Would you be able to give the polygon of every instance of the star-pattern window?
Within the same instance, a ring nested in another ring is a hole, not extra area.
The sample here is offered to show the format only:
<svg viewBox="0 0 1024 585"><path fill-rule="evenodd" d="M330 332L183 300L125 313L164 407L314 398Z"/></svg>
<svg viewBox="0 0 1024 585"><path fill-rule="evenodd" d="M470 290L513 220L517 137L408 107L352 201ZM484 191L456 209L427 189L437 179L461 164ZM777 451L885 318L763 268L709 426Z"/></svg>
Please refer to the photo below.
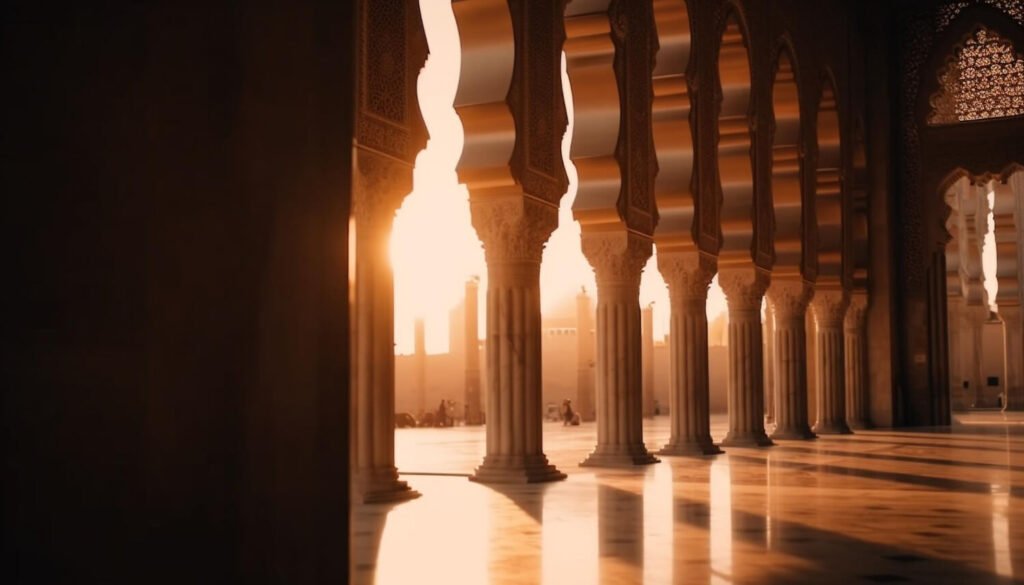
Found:
<svg viewBox="0 0 1024 585"><path fill-rule="evenodd" d="M1024 57L1015 51L1012 43L987 28L979 28L959 47L939 75L940 89L931 101L932 112L928 120L929 124L935 125L1024 115Z"/></svg>

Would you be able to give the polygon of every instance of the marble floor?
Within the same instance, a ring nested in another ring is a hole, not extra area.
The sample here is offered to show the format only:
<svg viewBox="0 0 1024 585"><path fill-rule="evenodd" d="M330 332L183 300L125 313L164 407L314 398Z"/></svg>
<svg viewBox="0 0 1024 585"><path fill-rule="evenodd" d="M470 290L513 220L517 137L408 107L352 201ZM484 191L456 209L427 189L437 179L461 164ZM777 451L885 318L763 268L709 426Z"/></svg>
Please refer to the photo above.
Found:
<svg viewBox="0 0 1024 585"><path fill-rule="evenodd" d="M663 457L659 464L629 470L605 471L577 467L596 441L594 424L571 427L545 422L545 450L550 460L570 477L555 484L503 487L478 485L465 479L484 454L483 428L403 429L396 431L396 459L404 478L423 496L398 505L361 505L353 508L352 582L406 585L416 583L540 583L566 585L597 583L789 584L861 583L980 584L1024 582L1024 418L1006 420L998 413L971 416L950 428L922 430L873 430L803 442L786 441L768 449L734 448L713 458ZM650 447L660 447L668 438L667 416L645 422L645 439ZM725 434L725 419L713 419L713 435L720 440Z"/></svg>

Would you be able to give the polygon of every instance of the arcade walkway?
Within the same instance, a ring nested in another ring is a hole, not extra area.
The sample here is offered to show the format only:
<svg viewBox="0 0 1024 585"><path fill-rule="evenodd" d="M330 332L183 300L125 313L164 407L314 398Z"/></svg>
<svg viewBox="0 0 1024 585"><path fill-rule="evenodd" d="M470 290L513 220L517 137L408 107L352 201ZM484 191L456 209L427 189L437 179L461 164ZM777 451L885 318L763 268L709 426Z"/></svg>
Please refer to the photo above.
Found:
<svg viewBox="0 0 1024 585"><path fill-rule="evenodd" d="M730 448L726 455L705 459L663 458L660 464L621 472L578 468L595 443L594 424L573 428L545 422L545 450L553 464L570 475L564 482L497 489L466 480L484 453L482 428L406 429L396 431L396 459L403 476L423 497L398 505L357 506L354 511L353 559L354 583L402 584L423 583L540 583L566 585L597 583L923 583L1011 583L1024 578L1024 419L1005 422L995 413L970 417L974 424L933 431L863 431L851 436L827 436L811 442L787 441L768 449ZM668 417L645 421L648 447L659 448L668 438ZM726 420L712 418L712 433L718 441L726 433Z"/></svg>

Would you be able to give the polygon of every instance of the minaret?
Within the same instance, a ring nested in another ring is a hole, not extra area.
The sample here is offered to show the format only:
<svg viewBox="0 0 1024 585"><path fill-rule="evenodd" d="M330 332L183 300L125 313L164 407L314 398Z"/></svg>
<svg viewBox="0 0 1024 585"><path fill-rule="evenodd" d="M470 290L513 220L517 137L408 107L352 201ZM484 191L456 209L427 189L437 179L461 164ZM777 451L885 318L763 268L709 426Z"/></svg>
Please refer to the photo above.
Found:
<svg viewBox="0 0 1024 585"><path fill-rule="evenodd" d="M427 412L426 395L426 362L425 339L425 323L423 318L416 318L415 323L414 343L415 369L415 390L418 402L418 416L421 417Z"/></svg>
<svg viewBox="0 0 1024 585"><path fill-rule="evenodd" d="M478 278L474 277L466 282L464 306L465 313L464 318L465 336L464 334L465 352L465 423L477 425L483 423L481 397L481 382L479 364L478 307Z"/></svg>
<svg viewBox="0 0 1024 585"><path fill-rule="evenodd" d="M576 298L577 314L577 348L578 361L577 401L576 408L583 422L593 422L596 418L594 399L595 388L594 375L594 347L592 334L594 313L590 297L583 287Z"/></svg>
<svg viewBox="0 0 1024 585"><path fill-rule="evenodd" d="M653 321L653 302L642 309L642 413L645 418L650 418L654 416L654 344Z"/></svg>

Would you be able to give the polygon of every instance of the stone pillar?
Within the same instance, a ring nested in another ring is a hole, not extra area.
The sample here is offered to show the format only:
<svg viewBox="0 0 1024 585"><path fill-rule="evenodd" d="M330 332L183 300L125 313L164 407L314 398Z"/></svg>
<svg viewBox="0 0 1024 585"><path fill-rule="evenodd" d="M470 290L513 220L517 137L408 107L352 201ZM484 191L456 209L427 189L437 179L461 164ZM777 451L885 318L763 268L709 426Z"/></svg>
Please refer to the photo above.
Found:
<svg viewBox="0 0 1024 585"><path fill-rule="evenodd" d="M386 175L396 171L395 178L403 175L389 164L380 164L374 156L361 154L357 160L358 173L354 191L353 212L356 233L353 308L353 344L352 391L354 395L353 429L354 449L353 490L355 498L367 503L398 501L416 497L420 495L399 479L394 463L394 425L395 403L393 275L388 257L388 244L395 212L412 183L399 180L387 180Z"/></svg>
<svg viewBox="0 0 1024 585"><path fill-rule="evenodd" d="M966 377L963 367L962 348L962 339L967 332L961 330L964 320L964 298L959 294L949 294L947 298L947 317L948 321L947 330L949 373L951 401L951 407L953 411L965 411L973 405L974 400L972 395L973 389L963 388Z"/></svg>
<svg viewBox="0 0 1024 585"><path fill-rule="evenodd" d="M593 328L593 318L594 314L590 297L583 289L576 297L577 317L577 366L578 370L577 385L577 402L576 409L583 422L592 422L596 419L595 404L594 370L595 364Z"/></svg>
<svg viewBox="0 0 1024 585"><path fill-rule="evenodd" d="M530 483L564 479L566 475L549 464L542 447L541 360L541 324L539 274L543 245L557 225L557 207L519 195L506 198L494 197L471 200L472 223L483 243L488 270L486 351L488 377L486 409L486 457L470 479L484 483Z"/></svg>
<svg viewBox="0 0 1024 585"><path fill-rule="evenodd" d="M774 334L776 425L771 438L776 439L812 439L816 437L809 428L808 419L806 317L807 308L813 294L813 287L801 278L773 280L767 292L769 306L775 322Z"/></svg>
<svg viewBox="0 0 1024 585"><path fill-rule="evenodd" d="M465 425L478 425L483 423L481 384L479 360L478 303L478 280L474 278L466 282L464 306L465 313L464 318L465 333L464 337L465 347Z"/></svg>
<svg viewBox="0 0 1024 585"><path fill-rule="evenodd" d="M964 309L964 316L967 332L967 338L966 350L962 352L961 357L969 384L968 395L976 404L981 397L984 385L982 352L983 344L984 324L988 320L990 311L987 305L967 305ZM994 406L994 404L988 404L984 406ZM1004 389L1006 388L1004 379Z"/></svg>
<svg viewBox="0 0 1024 585"><path fill-rule="evenodd" d="M847 434L851 433L846 421L845 374L845 360L843 324L849 302L849 295L844 289L818 289L811 304L815 319L816 341L817 420L813 429L817 434Z"/></svg>
<svg viewBox="0 0 1024 585"><path fill-rule="evenodd" d="M764 374L764 383L765 419L767 424L774 424L776 416L775 383L775 343L774 336L775 328L774 315L769 307L764 316L763 333L764 348L763 352Z"/></svg>
<svg viewBox="0 0 1024 585"><path fill-rule="evenodd" d="M869 408L867 383L866 316L868 301L867 291L855 291L851 296L850 304L844 319L845 348L845 379L847 424L854 429L869 428Z"/></svg>
<svg viewBox="0 0 1024 585"><path fill-rule="evenodd" d="M769 446L773 444L766 434L764 427L763 364L763 348L761 318L761 303L769 282L768 274L754 267L723 269L719 274L719 283L726 296L729 313L729 328L728 341L729 363L728 403L729 413L729 431L722 446Z"/></svg>
<svg viewBox="0 0 1024 585"><path fill-rule="evenodd" d="M658 453L665 455L712 455L723 452L713 442L710 434L709 413L708 328L706 309L708 289L715 272L715 258L695 252L683 253L663 253L659 250L658 267L669 289L670 303L670 377L669 400L671 433L669 442Z"/></svg>
<svg viewBox="0 0 1024 585"><path fill-rule="evenodd" d="M418 416L422 417L428 410L426 399L426 360L425 337L425 322L423 318L416 318L414 322L414 362L415 384L415 392L417 399Z"/></svg>
<svg viewBox="0 0 1024 585"><path fill-rule="evenodd" d="M653 305L648 305L642 309L642 413L644 418L653 418L655 409L654 386L654 343L653 320Z"/></svg>
<svg viewBox="0 0 1024 585"><path fill-rule="evenodd" d="M595 272L598 290L596 341L596 377L598 444L581 466L626 466L655 463L659 460L648 452L643 442L641 402L642 395L641 330L639 291L641 272L652 251L651 240L629 232L619 231L605 234L582 234L582 250Z"/></svg>
<svg viewBox="0 0 1024 585"><path fill-rule="evenodd" d="M1000 304L997 311L1003 323L1004 337L1004 410L1011 411L1024 411L1024 354L1024 340L1022 340L1022 315L1020 305L1015 303Z"/></svg>

